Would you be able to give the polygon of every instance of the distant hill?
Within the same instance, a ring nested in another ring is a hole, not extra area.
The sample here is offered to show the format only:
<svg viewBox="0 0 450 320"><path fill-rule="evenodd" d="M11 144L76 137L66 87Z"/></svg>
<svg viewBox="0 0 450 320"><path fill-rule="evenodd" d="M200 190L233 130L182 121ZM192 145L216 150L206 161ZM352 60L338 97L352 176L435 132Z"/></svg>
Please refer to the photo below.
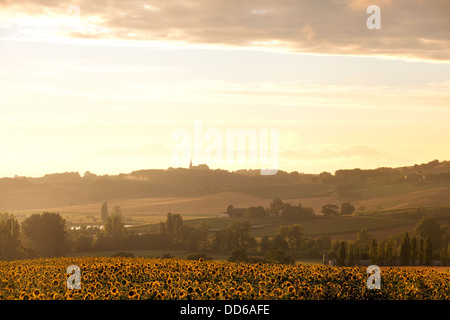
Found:
<svg viewBox="0 0 450 320"><path fill-rule="evenodd" d="M243 170L232 172L224 170L211 170L206 166L189 169L183 168L170 168L166 170L145 170L135 171L128 174L110 175L99 176L88 172L82 176L77 172L49 174L39 178L22 177L6 178L0 179L0 211L22 210L83 204L118 199L130 199L164 197L190 197L228 191L234 191L240 188L254 188L264 186L311 184L312 175L301 175L297 173L290 173L279 171L277 175L271 176L262 176L251 171Z"/></svg>
<svg viewBox="0 0 450 320"><path fill-rule="evenodd" d="M98 175L88 172L82 176L76 172L50 174L37 178L24 177L4 178L0 179L0 212L86 205L105 201L159 198L182 198L197 197L219 193L236 192L270 200L277 197L281 199L313 199L318 198L354 201L362 204L372 199L383 198L393 207L398 195L432 189L450 187L450 162L435 160L425 164L396 168L380 168L369 170L354 169L337 171L333 174L325 172L318 175L279 171L275 176L261 176L258 170L241 170L232 172L225 170L210 170L205 164L188 169L184 168L154 169L134 171L128 174L110 175ZM426 196L428 203L438 198L439 202L447 201L446 196L433 197L433 190ZM443 188L437 193L442 194ZM413 200L407 202L413 204Z"/></svg>

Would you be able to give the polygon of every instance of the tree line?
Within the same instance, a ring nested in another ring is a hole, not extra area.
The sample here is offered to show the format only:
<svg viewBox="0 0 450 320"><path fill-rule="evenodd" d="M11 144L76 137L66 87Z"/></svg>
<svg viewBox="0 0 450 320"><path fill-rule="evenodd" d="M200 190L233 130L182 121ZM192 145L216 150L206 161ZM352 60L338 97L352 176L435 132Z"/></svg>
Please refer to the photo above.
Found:
<svg viewBox="0 0 450 320"><path fill-rule="evenodd" d="M362 259L367 261L371 264L382 266L391 266L395 265L408 266L427 266L439 264L443 266L449 265L449 247L450 235L447 227L440 224L437 219L431 216L424 216L418 223L413 231L407 231L400 235L388 237L378 241L374 236L365 229L359 231L356 241L336 241L334 249L329 251L327 256L328 260L333 260L338 265L359 265Z"/></svg>
<svg viewBox="0 0 450 320"><path fill-rule="evenodd" d="M236 218L240 217L251 218L262 218L266 217L270 215L277 216L283 219L288 220L295 220L310 219L315 217L315 213L313 209L309 207L303 207L300 202L298 205L294 205L290 202L284 202L278 198L276 198L270 203L268 208L264 208L263 206L253 206L246 208L236 208L231 204L227 207L226 212L230 218Z"/></svg>
<svg viewBox="0 0 450 320"><path fill-rule="evenodd" d="M316 238L306 237L302 226L296 223L281 226L273 236L266 235L257 240L252 234L252 226L249 220L238 219L219 229L213 231L205 222L195 226L187 225L180 214L168 213L165 220L158 225L156 229L145 231L137 229L125 228L121 207L117 206L109 213L106 202L102 207L101 215L104 225L103 229L82 227L78 229L69 230L60 214L47 212L40 214L33 214L19 224L13 215L6 213L0 214L0 259L7 260L41 257L52 257L63 256L68 253L110 250L187 250L191 252L212 252L231 253L230 259L234 261L251 261L283 263L293 263L295 259L327 257L328 260L335 260L337 265L354 265L366 261L379 265L431 265L437 260L445 266L449 259L448 246L450 238L448 228L441 225L433 216L423 216L413 231L379 240L366 229L359 230L356 241L331 240L326 234ZM270 206L272 210L278 210L280 203L282 208L292 208L292 205L287 206L275 200Z"/></svg>

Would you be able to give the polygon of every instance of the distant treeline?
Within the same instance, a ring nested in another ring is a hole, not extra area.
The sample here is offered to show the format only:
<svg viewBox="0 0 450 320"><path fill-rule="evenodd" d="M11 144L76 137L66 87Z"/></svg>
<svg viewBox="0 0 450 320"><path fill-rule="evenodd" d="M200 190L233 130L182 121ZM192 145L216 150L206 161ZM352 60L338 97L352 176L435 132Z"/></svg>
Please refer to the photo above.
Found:
<svg viewBox="0 0 450 320"><path fill-rule="evenodd" d="M343 199L357 199L358 196L354 189L366 186L416 182L425 182L450 181L450 162L434 160L429 163L407 167L395 168L380 168L368 170L357 169L345 170L338 170L334 173L324 172L318 175L300 173L296 171L290 172L279 170L277 174L272 176L261 176L259 170L240 170L232 172L220 169L210 170L207 165L201 165L190 168L176 168L141 170L132 172L128 174L110 175L97 175L87 171L83 176L76 172L49 174L39 178L22 177L6 178L0 178L1 199L6 208L31 208L43 205L42 196L54 195L50 200L46 200L46 207L74 204L90 201L101 201L108 199L157 197L164 196L182 196L199 195L222 191L242 191L249 192L270 186L279 190L285 190L281 187L303 185L310 186L305 189L314 189L312 185L321 184L336 186L337 195ZM306 191L302 189L301 193Z"/></svg>
<svg viewBox="0 0 450 320"><path fill-rule="evenodd" d="M447 265L449 260L448 246L450 241L450 233L447 226L442 226L435 217L424 215L413 231L389 237L378 242L366 229L360 230L355 241L332 240L329 236L325 235L314 238L306 237L301 224L295 223L281 226L273 237L266 235L257 240L252 234L252 225L250 220L240 219L231 220L228 226L212 231L205 222L195 226L186 225L179 214L168 213L165 221L159 224L157 230L142 230L125 228L121 209L117 205L110 213L105 202L101 213L105 228L82 228L71 230L67 229L64 219L57 213L34 214L26 218L20 225L12 214L5 213L0 215L0 260L10 260L43 257L54 257L63 256L69 253L86 253L95 251L164 250L185 250L192 252L231 254L230 261L250 261L281 263L293 263L294 259L313 258L317 259L326 256L327 260L334 260L337 265L352 265L359 264L364 260L373 264L384 265L427 265L436 264L437 259L441 265ZM275 199L270 207L277 212L278 206L292 208L295 212L303 207L284 203Z"/></svg>
<svg viewBox="0 0 450 320"><path fill-rule="evenodd" d="M42 206L42 195L52 194L53 198L46 200L45 206L57 205L90 201L102 201L106 199L137 198L172 196L182 196L199 195L222 191L234 191L243 188L250 188L265 185L275 185L307 183L312 183L311 179L314 175L301 174L294 172L288 173L281 170L274 176L261 176L259 170L240 170L233 172L219 169L213 170L204 165L189 169L183 168L156 169L135 171L129 174L109 175L97 175L87 172L82 176L77 172L49 174L39 178L22 177L18 176L11 178L0 178L0 184L1 196L5 205L15 209L16 207L23 208L25 203L29 203L28 207ZM14 194L18 193L22 194L19 200ZM67 203L62 203L63 199L67 199Z"/></svg>
<svg viewBox="0 0 450 320"><path fill-rule="evenodd" d="M315 217L315 213L313 209L309 207L304 207L299 203L298 205L294 205L290 202L283 202L281 199L277 198L270 203L269 208L265 208L261 206L253 206L246 208L236 208L231 204L227 207L226 212L230 218L242 217L251 218L263 218L269 215L279 216L280 217L287 220L297 220L310 219Z"/></svg>
<svg viewBox="0 0 450 320"><path fill-rule="evenodd" d="M450 181L450 161L439 162L437 159L428 163L419 165L415 165L411 167L393 168L387 167L383 167L375 169L369 169L365 170L361 169L343 169L335 171L334 175L328 172L322 172L318 177L313 179L317 182L327 184L333 184L343 186L350 186L359 187L371 185L381 185L398 183L424 181ZM443 170L445 172L436 172Z"/></svg>
<svg viewBox="0 0 450 320"><path fill-rule="evenodd" d="M426 265L434 265L439 264L443 266L448 266L450 257L449 252L450 233L447 226L442 226L434 216L423 216L412 231L404 232L403 234L393 235L379 241L365 229L361 230L358 234L357 240L353 242L339 241L339 246L334 257L338 265L347 265L358 264L361 256L371 264L375 264L381 266L386 266L399 265L403 266Z"/></svg>

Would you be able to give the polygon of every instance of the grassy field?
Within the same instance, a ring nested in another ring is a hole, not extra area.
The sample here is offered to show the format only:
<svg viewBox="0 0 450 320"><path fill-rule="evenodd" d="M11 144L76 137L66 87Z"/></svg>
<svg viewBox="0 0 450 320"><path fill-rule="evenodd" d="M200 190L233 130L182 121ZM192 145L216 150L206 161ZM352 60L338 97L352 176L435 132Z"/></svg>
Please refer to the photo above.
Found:
<svg viewBox="0 0 450 320"><path fill-rule="evenodd" d="M335 186L331 185L323 184L303 183L301 184L293 184L271 185L265 185L249 187L235 188L234 187L234 191L248 194L259 197L269 199L271 200L275 198L286 199L298 199L302 198L323 197L329 196L335 191Z"/></svg>
<svg viewBox="0 0 450 320"><path fill-rule="evenodd" d="M426 183L394 184L377 186L373 186L365 188L358 189L357 192L359 192L364 200L383 197L390 196L395 196L409 193L414 192L429 190L435 192L441 188L446 188L450 187L450 182L440 182L438 183Z"/></svg>
<svg viewBox="0 0 450 320"><path fill-rule="evenodd" d="M353 240L360 229L366 228L380 238L412 229L421 217L414 214L418 206L425 207L430 213L437 214L442 224L450 225L450 210L446 206L450 205L450 187L445 184L401 184L367 188L359 190L363 199L353 202L356 208L364 207L364 211L359 211L355 216L325 219L321 218L301 221L286 221L276 217L269 217L251 220L252 225L259 227L252 230L253 236L274 235L282 224L298 223L302 225L306 236L315 237L326 234L333 238L340 237L347 240ZM332 196L333 185L309 184L290 185L264 185L254 188L242 188L237 192L221 192L192 197L151 198L133 199L119 199L108 201L108 206L110 210L117 205L121 207L126 225L132 227L156 225L165 220L168 212L181 214L186 224L194 226L205 221L212 230L228 226L234 219L219 217L231 203L236 209L257 206L268 207L273 198L279 196L285 201L313 208L317 215L324 204L331 203L339 205L342 201ZM47 211L60 213L69 227L76 225L101 225L100 215L102 203L81 204L62 207L46 208L13 212L20 223L30 214ZM440 208L446 208L443 212Z"/></svg>
<svg viewBox="0 0 450 320"><path fill-rule="evenodd" d="M252 233L256 238L265 235L273 236L277 231L280 226L292 224L296 223L302 225L305 235L311 237L317 237L321 235L329 235L333 238L340 236L341 238L351 240L355 238L359 230L365 228L372 232L378 237L383 238L387 235L392 234L392 231L402 227L408 230L412 229L418 222L421 218L423 214L431 214L437 217L441 224L450 225L450 207L442 206L436 206L422 209L422 214L417 214L417 208L398 209L364 212L358 213L354 215L346 217L334 217L328 218L320 217L313 219L296 221L284 220L274 216L269 217L249 220L253 226ZM186 224L195 226L206 222L211 229L217 229L226 227L234 221L247 220L244 218L202 218L187 220Z"/></svg>

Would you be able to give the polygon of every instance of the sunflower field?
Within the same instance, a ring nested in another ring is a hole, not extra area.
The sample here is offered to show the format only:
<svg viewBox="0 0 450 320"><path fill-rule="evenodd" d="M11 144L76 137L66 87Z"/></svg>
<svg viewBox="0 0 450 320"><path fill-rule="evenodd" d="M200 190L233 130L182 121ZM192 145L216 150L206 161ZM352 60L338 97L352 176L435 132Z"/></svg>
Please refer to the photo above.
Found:
<svg viewBox="0 0 450 320"><path fill-rule="evenodd" d="M381 267L381 289L369 290L367 286L368 275L365 267L334 267L318 265L305 265L249 264L220 261L196 261L175 259L83 257L85 258L58 258L0 262L0 300L28 299L51 300L90 300L116 300L139 299L172 300L192 299L197 300L275 300L282 299L331 300L338 299L367 300L401 300L405 299L424 300L448 300L450 296L450 272L441 272L425 269L404 269L393 267ZM81 289L67 289L67 279L72 275L66 272L70 265L79 266L81 273Z"/></svg>

